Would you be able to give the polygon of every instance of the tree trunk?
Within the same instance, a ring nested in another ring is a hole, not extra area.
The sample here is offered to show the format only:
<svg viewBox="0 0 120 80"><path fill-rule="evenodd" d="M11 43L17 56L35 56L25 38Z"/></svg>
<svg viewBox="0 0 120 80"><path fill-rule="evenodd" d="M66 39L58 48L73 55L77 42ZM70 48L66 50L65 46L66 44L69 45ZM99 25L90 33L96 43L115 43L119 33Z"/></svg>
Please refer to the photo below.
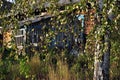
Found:
<svg viewBox="0 0 120 80"><path fill-rule="evenodd" d="M96 35L95 36L96 41L95 45L95 49L94 62L94 73L93 80L103 80L102 67L102 63L101 59L100 59L102 54L101 51L103 47L102 46L103 42L102 44L102 39L100 35L101 33L101 24L102 26L101 22L102 14L101 15L102 10L102 6L103 4L102 0L98 0L96 5L98 6L97 9L98 13L97 11L96 18L96 20L97 28L95 32Z"/></svg>
<svg viewBox="0 0 120 80"><path fill-rule="evenodd" d="M95 49L96 47L95 52L94 61L95 59L94 64L94 75L93 80L103 80L102 69L102 63L99 58L101 58L99 56L101 53L101 47L100 40L98 38L96 41ZM97 34L96 37L98 37ZM99 32L99 31L98 30L98 32Z"/></svg>
<svg viewBox="0 0 120 80"><path fill-rule="evenodd" d="M104 46L105 51L103 57L103 62L102 66L103 74L103 79L105 80L109 80L109 75L110 61L110 44L111 46L110 41L110 31L107 30L105 36L104 37L105 41Z"/></svg>
<svg viewBox="0 0 120 80"><path fill-rule="evenodd" d="M94 70L94 78L92 79L97 80L109 80L109 75L110 61L110 49L111 45L110 40L110 34L111 36L109 28L108 26L109 26L111 22L109 22L113 19L112 16L109 15L107 11L108 9L108 0L107 1L106 5L107 3L107 8L106 13L107 17L106 15L107 21L106 22L108 23L106 27L106 30L104 31L106 31L104 35L104 43L100 44L101 42L98 40L100 39L96 40L96 46L95 55ZM102 55L102 59L103 60L97 59L101 57L98 55ZM104 46L103 47L99 46L101 45L104 44ZM97 34L99 35L100 34L99 30ZM104 50L102 51L103 53L103 54L99 51ZM98 0L101 1L103 0ZM98 17L100 17L99 15ZM101 37L97 37L99 38Z"/></svg>
<svg viewBox="0 0 120 80"><path fill-rule="evenodd" d="M107 1L106 5L107 4L106 16L107 14L106 19L107 17L107 23L108 23L106 27L106 28L105 32L106 30L104 37L104 50L103 61L102 65L103 75L103 79L105 80L109 80L109 75L110 61L110 52L111 44L110 39L111 33L109 29L109 26L111 26L112 21L114 17L114 14L111 12L113 8L112 6L110 10L108 7L109 3L108 4L108 0Z"/></svg>

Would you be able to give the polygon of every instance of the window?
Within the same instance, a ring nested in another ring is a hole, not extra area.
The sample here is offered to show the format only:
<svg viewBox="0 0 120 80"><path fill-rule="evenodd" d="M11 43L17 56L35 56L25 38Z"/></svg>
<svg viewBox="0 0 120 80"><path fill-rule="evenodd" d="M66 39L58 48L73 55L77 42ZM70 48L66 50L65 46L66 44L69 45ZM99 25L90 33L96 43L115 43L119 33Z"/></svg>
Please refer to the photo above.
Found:
<svg viewBox="0 0 120 80"><path fill-rule="evenodd" d="M16 32L15 40L15 44L16 42L17 47L22 47L26 40L26 32L24 28L20 29Z"/></svg>
<svg viewBox="0 0 120 80"><path fill-rule="evenodd" d="M27 27L27 35L28 39L27 42L31 44L31 42L34 46L38 46L36 45L38 44L40 40L40 36L42 33L41 27L42 28L40 24L33 24Z"/></svg>

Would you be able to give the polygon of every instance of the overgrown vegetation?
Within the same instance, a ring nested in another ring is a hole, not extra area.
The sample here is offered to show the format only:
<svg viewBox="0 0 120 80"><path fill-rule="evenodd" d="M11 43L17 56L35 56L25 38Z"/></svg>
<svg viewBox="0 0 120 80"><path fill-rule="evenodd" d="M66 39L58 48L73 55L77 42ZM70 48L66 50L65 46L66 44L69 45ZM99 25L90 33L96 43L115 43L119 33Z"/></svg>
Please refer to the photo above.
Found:
<svg viewBox="0 0 120 80"><path fill-rule="evenodd" d="M58 0L52 0L48 1L44 0L16 0L16 3L12 5L11 11L8 10L0 12L0 26L2 26L2 33L0 31L0 34L3 34L6 32L12 31L11 40L4 44L5 36L0 42L0 80L94 80L98 80L95 78L93 78L95 69L95 61L94 57L96 57L95 53L98 50L99 55L97 57L98 62L102 62L105 54L108 49L110 49L110 55L107 59L110 57L110 68L108 73L110 74L109 79L112 80L120 80L120 60L119 56L120 48L120 27L119 21L120 23L119 6L120 2L117 0L81 0L79 2L68 4L65 3L64 0L62 4L58 4ZM20 22L24 21L22 24L24 28L30 28L33 19L37 16L42 17L47 15L51 16L48 18L44 18L37 23L34 23L44 26L36 29L40 31L39 39L40 39L37 43L37 48L33 42L32 44L32 38L30 38L28 34L32 33L36 30L34 28L29 31L26 35L26 39L30 40L21 44L23 48L19 47L15 42L15 37L18 31L21 27ZM93 28L88 35L86 28L88 25L87 21L92 22L92 19L94 23ZM0 8L4 1L4 0L0 1ZM104 73L100 73L103 75L103 80L108 80L104 78ZM42 12L48 13L42 16ZM85 15L78 18L80 14ZM57 37L59 41L54 42ZM108 40L110 43L110 48L108 46ZM89 12L93 10L93 14ZM63 36L57 36L61 34ZM96 47L99 45L100 43L100 47ZM111 37L106 37L108 35ZM69 1L75 1L71 0ZM109 65L109 60L108 63Z"/></svg>

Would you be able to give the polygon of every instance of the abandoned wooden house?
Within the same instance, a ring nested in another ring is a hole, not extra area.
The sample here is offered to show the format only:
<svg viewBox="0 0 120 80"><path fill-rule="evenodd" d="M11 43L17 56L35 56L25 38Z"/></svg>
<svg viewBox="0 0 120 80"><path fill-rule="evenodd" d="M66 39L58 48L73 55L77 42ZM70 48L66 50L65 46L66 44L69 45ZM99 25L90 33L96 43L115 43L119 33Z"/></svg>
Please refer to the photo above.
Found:
<svg viewBox="0 0 120 80"><path fill-rule="evenodd" d="M49 36L48 33L50 30L54 32L55 34L55 26L50 23L55 22L57 22L54 20L53 22L51 19L53 16L50 15L45 12L45 10L43 10L42 14L40 14L39 9L35 9L34 13L35 15L35 17L33 18L24 19L24 15L23 17L22 14L18 14L17 16L19 16L19 28L16 32L16 35L14 36L15 42L15 44L19 51L23 51L23 47L26 47L26 52L29 48L29 52L31 48L34 48L39 51L42 49L42 45L44 44L44 38L47 36ZM57 47L61 49L66 48L69 50L72 50L72 46L76 45L77 43L77 46L80 46L80 43L84 43L85 46L86 36L92 29L94 24L94 20L92 19L95 17L90 17L90 15L94 15L94 10L90 8L89 7L89 12L86 12L82 11L81 13L77 14L75 12L75 16L71 16L69 15L71 22L63 25L67 30L70 30L72 28L74 30L74 34L77 34L77 36L73 35L73 32L68 31L64 32L58 31L58 32L55 36L50 38L50 43L49 41L48 47L51 48ZM7 30L9 31L3 33L3 38L1 36L1 39L3 39L4 43L9 43L11 40L12 31L11 31ZM68 4L76 2L78 2L81 0L61 0L58 2L62 4L64 3ZM25 23L27 22L31 22L27 25ZM60 25L61 27L61 24L57 24ZM10 47L10 44L6 44L9 45ZM1 42L0 44L2 44ZM27 44L27 48L26 46Z"/></svg>

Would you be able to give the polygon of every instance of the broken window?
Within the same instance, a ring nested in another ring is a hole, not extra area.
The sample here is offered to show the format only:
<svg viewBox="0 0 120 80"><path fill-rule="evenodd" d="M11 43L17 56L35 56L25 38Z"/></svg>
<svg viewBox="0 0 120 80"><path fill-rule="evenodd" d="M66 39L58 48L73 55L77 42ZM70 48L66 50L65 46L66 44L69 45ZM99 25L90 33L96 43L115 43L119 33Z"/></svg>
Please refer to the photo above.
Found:
<svg viewBox="0 0 120 80"><path fill-rule="evenodd" d="M24 44L26 40L26 33L25 28L20 28L22 29L17 30L15 38L15 42L17 47L23 47Z"/></svg>

